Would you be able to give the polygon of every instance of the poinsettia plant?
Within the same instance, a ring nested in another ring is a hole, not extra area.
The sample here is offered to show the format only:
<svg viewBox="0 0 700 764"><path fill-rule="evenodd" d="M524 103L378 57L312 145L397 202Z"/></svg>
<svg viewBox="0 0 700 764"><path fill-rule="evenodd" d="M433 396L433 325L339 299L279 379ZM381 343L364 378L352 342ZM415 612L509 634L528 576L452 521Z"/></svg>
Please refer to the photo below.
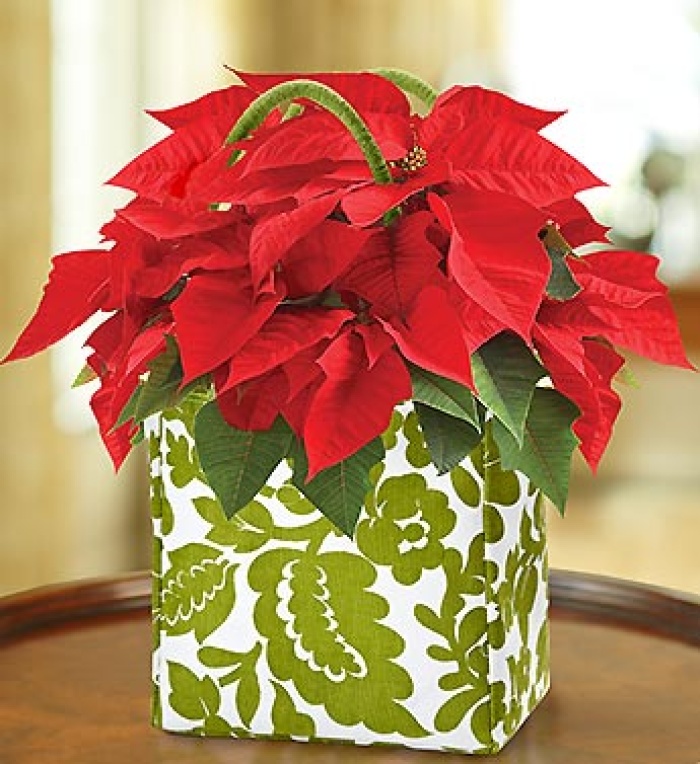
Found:
<svg viewBox="0 0 700 764"><path fill-rule="evenodd" d="M397 405L411 400L437 471L449 471L491 432L505 468L522 470L563 512L572 454L577 445L594 470L606 448L621 402L611 383L625 363L618 347L666 364L689 367L666 288L658 281L654 256L604 247L590 254L576 253L580 246L606 242L606 233L575 195L602 182L578 161L539 133L563 112L543 111L481 87L456 86L439 95L415 76L391 69L368 72L290 75L238 74L239 83L170 110L150 113L172 132L125 166L110 182L136 194L101 231L108 246L57 255L39 308L5 360L24 358L46 348L98 313L104 319L87 339L87 366L78 381L99 380L91 402L104 441L117 468L139 436L144 420L193 393L206 397L195 424L195 443L207 478L229 516L250 501L280 461L290 460L295 484L350 535L367 489L369 469L383 456L382 436Z"/></svg>

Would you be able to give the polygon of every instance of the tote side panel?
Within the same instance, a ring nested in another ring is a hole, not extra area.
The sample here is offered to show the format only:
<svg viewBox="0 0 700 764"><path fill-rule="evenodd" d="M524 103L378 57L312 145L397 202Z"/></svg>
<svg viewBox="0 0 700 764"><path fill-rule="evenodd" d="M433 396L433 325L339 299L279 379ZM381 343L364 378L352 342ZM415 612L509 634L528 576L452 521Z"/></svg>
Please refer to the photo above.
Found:
<svg viewBox="0 0 700 764"><path fill-rule="evenodd" d="M372 471L372 484L353 541L346 538L289 482L287 465L281 465L255 500L229 521L208 487L199 466L191 433L194 408L168 412L162 419L153 469L154 507L157 544L156 608L156 722L166 730L198 735L339 741L485 754L500 747L510 728L503 720L506 693L501 671L490 664L504 657L490 645L503 584L493 572L493 556L509 556L504 544L518 542L521 521L504 512L505 541L487 543L483 521L494 513L486 499L483 464L468 459L448 475L436 475L411 408L396 413L384 438L388 457Z"/></svg>

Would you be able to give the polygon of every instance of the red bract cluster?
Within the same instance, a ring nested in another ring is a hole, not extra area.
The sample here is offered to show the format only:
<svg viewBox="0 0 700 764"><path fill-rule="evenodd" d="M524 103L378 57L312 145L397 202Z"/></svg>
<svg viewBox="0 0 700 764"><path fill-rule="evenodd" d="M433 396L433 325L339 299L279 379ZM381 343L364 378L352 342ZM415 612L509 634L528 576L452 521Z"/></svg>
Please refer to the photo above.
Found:
<svg viewBox="0 0 700 764"><path fill-rule="evenodd" d="M23 358L47 347L100 311L107 317L88 339L89 365L101 383L91 402L103 437L117 466L129 451L137 420L123 411L158 359L176 348L178 391L202 379L212 386L224 420L239 430L266 431L281 417L303 445L308 459L308 479L354 454L385 430L395 405L412 398L415 367L470 389L488 409L488 395L474 382L473 355L502 336L516 337L543 366L555 390L574 403L580 413L573 426L584 455L594 468L607 444L620 402L610 383L624 361L614 347L625 348L665 364L688 366L666 291L655 276L657 260L645 254L610 250L577 257L572 248L605 240L605 231L573 197L600 182L587 168L538 133L561 113L538 110L481 87L454 87L439 96L425 116L413 113L407 96L391 79L373 73L302 75L335 91L361 118L386 161L390 182L378 181L355 137L338 117L310 98L300 97L297 110L274 109L244 138L228 144L229 131L262 93L300 77L241 74L242 83L154 116L173 132L127 165L110 181L137 194L103 229L108 248L57 255L40 307L7 359Z"/></svg>

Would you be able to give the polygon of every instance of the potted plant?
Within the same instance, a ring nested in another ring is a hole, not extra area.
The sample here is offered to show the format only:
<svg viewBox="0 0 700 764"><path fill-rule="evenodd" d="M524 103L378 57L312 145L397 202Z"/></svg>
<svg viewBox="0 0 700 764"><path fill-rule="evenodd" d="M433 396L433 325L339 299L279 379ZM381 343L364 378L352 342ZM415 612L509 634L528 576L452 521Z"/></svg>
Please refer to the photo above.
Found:
<svg viewBox="0 0 700 764"><path fill-rule="evenodd" d="M105 318L87 339L88 363L77 381L97 384L90 404L116 467L144 435L150 440L155 538L154 655L154 720L164 728L200 734L346 740L478 752L495 752L510 738L547 690L546 561L541 495L565 511L571 456L577 447L594 470L608 443L621 402L611 384L625 364L620 348L666 364L689 367L665 288L656 278L657 259L647 254L615 250L575 194L602 182L584 166L539 133L562 113L537 109L485 88L456 86L441 94L406 71L380 71L293 75L238 74L239 83L177 108L150 113L172 132L132 161L110 181L136 194L102 230L106 248L57 255L39 308L5 360L16 360L43 350L98 313ZM606 245L582 255L578 248L593 243Z"/></svg>

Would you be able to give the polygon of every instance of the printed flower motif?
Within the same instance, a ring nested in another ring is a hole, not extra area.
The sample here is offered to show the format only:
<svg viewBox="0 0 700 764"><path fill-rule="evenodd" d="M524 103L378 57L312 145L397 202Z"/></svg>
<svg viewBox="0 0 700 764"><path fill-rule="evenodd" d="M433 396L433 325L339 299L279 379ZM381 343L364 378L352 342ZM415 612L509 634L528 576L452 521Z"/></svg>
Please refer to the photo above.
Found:
<svg viewBox="0 0 700 764"><path fill-rule="evenodd" d="M605 240L605 232L574 195L602 182L585 167L538 132L562 114L534 108L485 88L456 86L440 95L406 72L262 75L237 72L241 83L153 116L173 131L134 159L109 181L136 194L102 230L108 247L56 256L39 309L5 360L24 358L50 346L97 313L107 317L87 341L89 375L99 380L91 405L116 467L124 460L145 416L168 408L194 386L209 390L218 403L218 416L242 444L283 420L271 457L293 460L297 484L303 488L334 469L335 483L353 486L334 509L334 516L358 516L346 502L363 500L367 459L358 458L387 429L394 406L412 398L436 410L419 423L430 430L431 457L441 471L449 469L456 454L435 444L470 442L483 431L484 407L504 426L493 430L510 468L524 470L562 509L575 433L588 463L596 469L621 404L611 385L623 362L619 347L666 364L689 367L669 300L655 273L656 259L639 253L609 250L578 256L572 248ZM240 508L251 491L219 497L229 515ZM252 460L246 478L260 487L269 475ZM426 114L413 113L405 91L420 95L429 107ZM526 441L553 429L558 435L546 450ZM535 395L535 387L544 376L552 381L555 395ZM542 371L519 376L523 362ZM202 424L197 438L213 436ZM425 373L443 381L426 384Z"/></svg>
<svg viewBox="0 0 700 764"><path fill-rule="evenodd" d="M454 512L449 509L446 495L439 491L428 488L426 481L419 473L389 477L382 483L372 504L367 506L368 514L361 519L357 527L356 541L361 552L375 564L391 566L392 573L398 582L407 585L414 584L420 577L423 571L437 568L443 561L445 549L441 541L453 530L455 523Z"/></svg>

